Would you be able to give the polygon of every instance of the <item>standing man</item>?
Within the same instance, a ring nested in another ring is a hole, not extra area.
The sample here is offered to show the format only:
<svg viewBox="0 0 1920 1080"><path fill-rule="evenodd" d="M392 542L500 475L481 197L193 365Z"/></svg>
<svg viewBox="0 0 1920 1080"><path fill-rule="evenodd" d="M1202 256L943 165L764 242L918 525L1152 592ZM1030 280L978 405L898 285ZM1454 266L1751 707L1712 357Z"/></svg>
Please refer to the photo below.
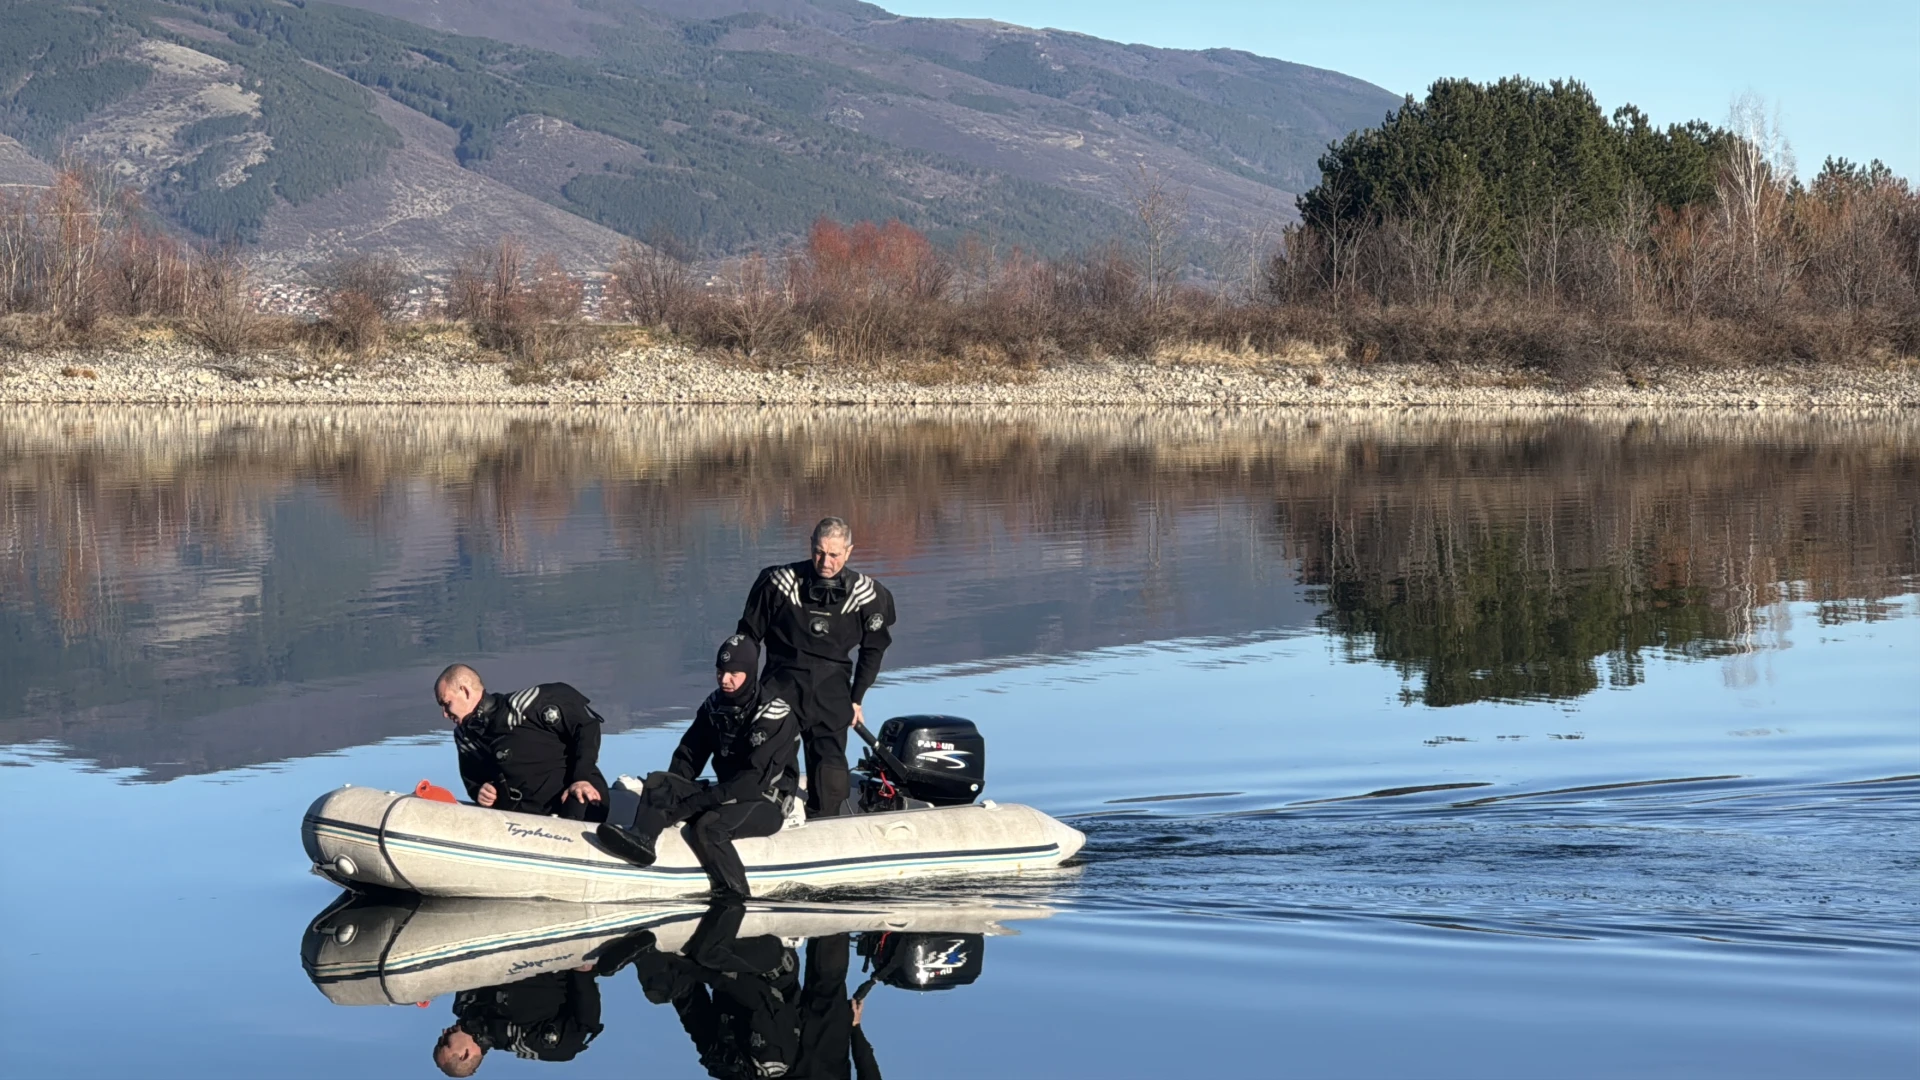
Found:
<svg viewBox="0 0 1920 1080"><path fill-rule="evenodd" d="M737 632L759 642L767 660L762 684L773 684L796 712L804 746L810 817L837 815L849 793L849 772L845 754L849 726L863 722L862 698L877 678L895 617L893 596L879 581L845 567L854 547L849 524L836 516L820 520L812 532L810 560L764 568L751 588ZM848 655L858 647L857 665Z"/></svg>
<svg viewBox="0 0 1920 1080"><path fill-rule="evenodd" d="M509 695L487 692L478 673L466 664L451 664L434 682L435 701L453 724L461 778L471 798L481 807L604 822L607 809L607 784L597 765L602 719L579 691L565 683L540 684Z"/></svg>

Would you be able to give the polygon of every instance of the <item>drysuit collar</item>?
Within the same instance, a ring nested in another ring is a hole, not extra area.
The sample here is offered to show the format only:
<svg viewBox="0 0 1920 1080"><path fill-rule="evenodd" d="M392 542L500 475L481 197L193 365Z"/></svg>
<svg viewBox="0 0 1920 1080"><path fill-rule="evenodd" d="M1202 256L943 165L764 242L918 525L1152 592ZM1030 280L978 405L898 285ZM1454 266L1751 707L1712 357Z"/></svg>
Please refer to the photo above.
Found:
<svg viewBox="0 0 1920 1080"><path fill-rule="evenodd" d="M465 718L459 722L457 726L476 736L483 736L491 729L497 715L503 712L502 705L506 697L500 693L483 693L472 712Z"/></svg>
<svg viewBox="0 0 1920 1080"><path fill-rule="evenodd" d="M844 601L849 592L852 575L844 565L840 573L830 578L819 576L812 563L808 560L805 584L808 603L824 606L836 605Z"/></svg>

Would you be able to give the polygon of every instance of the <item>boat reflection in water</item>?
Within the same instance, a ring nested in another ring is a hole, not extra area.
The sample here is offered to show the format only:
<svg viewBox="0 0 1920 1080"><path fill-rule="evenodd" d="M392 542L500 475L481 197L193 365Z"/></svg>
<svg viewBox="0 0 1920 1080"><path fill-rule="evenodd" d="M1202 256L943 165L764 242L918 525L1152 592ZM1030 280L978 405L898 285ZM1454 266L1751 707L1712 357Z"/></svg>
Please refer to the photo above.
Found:
<svg viewBox="0 0 1920 1080"><path fill-rule="evenodd" d="M648 1002L672 1005L710 1075L717 1077L772 1077L790 1074L879 1076L872 1049L859 1025L864 998L880 984L923 992L973 983L981 971L985 936L1013 933L1001 923L1047 917L1047 908L941 903L743 903L618 905L428 898L403 893L347 894L311 920L302 943L302 966L327 998L338 1005L421 1005L452 993L454 1022L440 1033L433 1059L447 1075L470 1076L492 1049L544 1061L568 1061L585 1051L603 1030L599 981L633 968ZM849 972L856 956L868 978L850 993Z"/></svg>

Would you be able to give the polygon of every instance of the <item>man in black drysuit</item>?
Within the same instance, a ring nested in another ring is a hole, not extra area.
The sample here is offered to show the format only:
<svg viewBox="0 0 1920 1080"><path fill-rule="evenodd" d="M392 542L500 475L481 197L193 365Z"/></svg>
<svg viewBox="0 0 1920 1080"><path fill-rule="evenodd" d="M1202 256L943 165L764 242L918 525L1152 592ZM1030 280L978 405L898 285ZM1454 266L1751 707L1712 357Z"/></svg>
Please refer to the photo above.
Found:
<svg viewBox="0 0 1920 1080"><path fill-rule="evenodd" d="M687 840L714 882L715 894L750 895L750 885L733 839L776 834L785 823L785 800L796 791L799 730L791 705L770 687L755 680L759 652L753 640L737 634L721 644L716 656L716 688L703 703L674 751L668 771L650 774L643 784L640 809L631 828L604 821L596 832L608 850L642 867L653 864L658 834L671 825L690 820ZM711 784L696 779L711 758L716 778Z"/></svg>
<svg viewBox="0 0 1920 1080"><path fill-rule="evenodd" d="M600 1020L600 993L591 968L542 973L518 982L463 991L456 995L452 1007L457 1022L443 1031L434 1049L434 1061L446 1075L457 1077L471 1076L490 1049L507 1049L519 1057L548 1061L569 1061L582 1052L603 1029Z"/></svg>
<svg viewBox="0 0 1920 1080"><path fill-rule="evenodd" d="M658 952L648 931L609 947L599 967L605 975L632 961L647 999L656 1004L672 1002L708 1073L719 1080L761 1080L770 1076L849 1078L848 1055L850 1048L859 1080L881 1080L878 1068L845 989L849 938L843 934L809 942L803 983L796 953L775 936L738 937L746 909L737 903L719 902L710 907L681 954Z"/></svg>
<svg viewBox="0 0 1920 1080"><path fill-rule="evenodd" d="M751 588L737 632L760 643L768 658L763 683L779 684L797 713L805 747L809 817L839 815L850 791L846 747L849 726L863 722L862 698L877 678L896 615L892 594L875 579L845 567L853 548L851 528L840 518L826 517L812 533L810 560L764 568ZM848 656L858 646L857 666Z"/></svg>
<svg viewBox="0 0 1920 1080"><path fill-rule="evenodd" d="M479 805L507 811L561 816L577 820L601 821L606 817L607 783L597 766L602 720L579 691L565 683L544 683L510 695L487 692L477 672L465 664L449 666L435 682L435 697L445 716L452 720L461 776L470 797Z"/></svg>

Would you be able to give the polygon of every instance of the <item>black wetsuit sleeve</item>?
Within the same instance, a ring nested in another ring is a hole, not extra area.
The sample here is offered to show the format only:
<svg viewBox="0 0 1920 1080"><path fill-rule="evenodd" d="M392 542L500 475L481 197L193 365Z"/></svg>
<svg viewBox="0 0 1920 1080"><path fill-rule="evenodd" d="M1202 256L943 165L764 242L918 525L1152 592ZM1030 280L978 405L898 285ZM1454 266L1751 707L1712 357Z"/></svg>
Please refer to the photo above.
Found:
<svg viewBox="0 0 1920 1080"><path fill-rule="evenodd" d="M461 779L470 800L477 801L479 789L488 781L481 769L476 755L463 752L459 756L459 766Z"/></svg>
<svg viewBox="0 0 1920 1080"><path fill-rule="evenodd" d="M713 753L715 742L707 705L703 703L697 712L694 720L684 733L672 755L668 771L689 781L697 779Z"/></svg>
<svg viewBox="0 0 1920 1080"><path fill-rule="evenodd" d="M484 747L464 737L457 737L456 742L461 779L470 799L477 801L478 793L482 786L498 779L499 768L498 763Z"/></svg>
<svg viewBox="0 0 1920 1080"><path fill-rule="evenodd" d="M765 639L772 622L774 590L770 582L771 574L778 567L769 567L759 574L749 592L736 632L745 635L764 648Z"/></svg>
<svg viewBox="0 0 1920 1080"><path fill-rule="evenodd" d="M881 1073L872 1047L861 1026L856 1025L852 1028L851 1047L856 1080L882 1080Z"/></svg>
<svg viewBox="0 0 1920 1080"><path fill-rule="evenodd" d="M595 974L591 972L567 971L567 1007L574 1021L582 1028L597 1034L601 1029L601 997Z"/></svg>
<svg viewBox="0 0 1920 1080"><path fill-rule="evenodd" d="M602 720L596 712L582 704L563 711L561 736L566 745L566 786L585 780L603 792L607 785L597 765L597 758L601 740Z"/></svg>
<svg viewBox="0 0 1920 1080"><path fill-rule="evenodd" d="M710 807L755 799L774 787L797 754L798 718L784 700L776 698L763 704L748 735L749 740L758 740L747 756L746 766L713 786L705 795Z"/></svg>
<svg viewBox="0 0 1920 1080"><path fill-rule="evenodd" d="M894 601L890 591L875 581L876 597L861 609L862 633L851 693L852 701L857 704L861 703L865 693L877 680L885 651L891 644L891 627L895 621Z"/></svg>

